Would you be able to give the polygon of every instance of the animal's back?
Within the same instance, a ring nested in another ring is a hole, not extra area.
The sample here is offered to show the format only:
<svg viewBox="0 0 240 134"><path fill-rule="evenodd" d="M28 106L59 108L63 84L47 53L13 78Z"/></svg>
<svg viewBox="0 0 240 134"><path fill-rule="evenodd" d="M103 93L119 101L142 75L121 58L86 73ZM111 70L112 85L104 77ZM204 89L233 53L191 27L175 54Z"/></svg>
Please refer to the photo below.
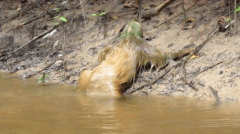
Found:
<svg viewBox="0 0 240 134"><path fill-rule="evenodd" d="M135 77L136 69L134 62L135 60L133 53L131 50L125 47L115 47L108 53L105 60L92 71L88 70L83 71L79 79L79 83L78 88L81 90L86 90L87 94L108 95L119 96L124 88L123 86L124 84L129 82L130 81Z"/></svg>

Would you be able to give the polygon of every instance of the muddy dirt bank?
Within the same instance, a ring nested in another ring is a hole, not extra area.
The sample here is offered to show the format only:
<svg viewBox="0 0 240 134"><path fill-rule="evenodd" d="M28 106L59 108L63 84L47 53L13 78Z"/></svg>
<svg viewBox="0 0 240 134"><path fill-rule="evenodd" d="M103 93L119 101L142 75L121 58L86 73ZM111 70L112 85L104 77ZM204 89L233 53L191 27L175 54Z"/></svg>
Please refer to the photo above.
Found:
<svg viewBox="0 0 240 134"><path fill-rule="evenodd" d="M130 20L137 17L137 4L130 1L115 2L113 1L97 1L97 3L91 1L80 3L76 0L65 3L61 1L53 1L49 0L34 8L25 13L20 15L1 26L0 41L0 69L12 73L17 73L22 78L26 78L33 77L37 79L44 73L48 74L47 82L56 82L66 84L77 84L78 77L83 69L92 69L98 65L97 60L98 53L102 47L108 44L115 45L119 39L118 35L121 28ZM228 33L232 31L225 31L217 34L212 38L194 58L187 62L186 66L187 74L187 82L191 83L198 91L193 90L191 86L183 82L183 73L178 73L182 68L177 68L170 71L164 78L159 80L157 83L135 92L134 94L147 95L181 96L201 99L215 100L214 96L209 86L216 90L221 101L240 101L240 73L239 69L240 65L240 43L239 33L235 36ZM211 31L217 24L218 17L222 15L227 16L222 0L214 3L201 0L196 3L185 1L185 9L191 8L187 13L188 22L187 27L183 27L183 15L177 15L182 11L181 0L176 0L169 5L157 15L142 21L144 38L152 45L163 51L177 51L191 44L196 44L191 46L196 46L203 42ZM1 15L2 20L7 19L16 14L29 5L29 3L20 1L0 1ZM131 88L135 88L155 79L160 75L164 73L164 69L159 72L148 70L142 73ZM55 23L62 23L47 35L24 47L20 51L14 52L18 48L26 44L40 34L54 27ZM148 10L161 4L164 0L153 0L150 2L143 0L142 5L143 9ZM22 23L43 15L38 19L32 21L27 25ZM66 23L59 20L61 16L67 17L68 22ZM104 12L108 14L101 16L93 16L90 14L98 14ZM206 68L222 61L222 63L209 69ZM171 20L170 19L175 16L178 16ZM162 25L155 27L160 24Z"/></svg>

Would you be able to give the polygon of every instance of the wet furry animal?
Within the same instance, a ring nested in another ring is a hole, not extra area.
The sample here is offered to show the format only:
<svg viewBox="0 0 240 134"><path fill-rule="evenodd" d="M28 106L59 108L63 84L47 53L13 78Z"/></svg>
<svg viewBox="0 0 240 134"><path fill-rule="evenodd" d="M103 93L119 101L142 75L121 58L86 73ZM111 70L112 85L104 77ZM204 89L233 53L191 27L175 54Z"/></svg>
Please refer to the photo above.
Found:
<svg viewBox="0 0 240 134"><path fill-rule="evenodd" d="M91 70L84 70L81 74L78 81L78 90L84 91L88 94L107 95L115 96L119 96L132 84L139 69L149 64L153 67L154 66L159 69L166 65L169 59L174 59L183 57L185 55L190 53L191 51L187 50L183 51L180 51L176 53L162 53L161 51L150 45L142 38L142 31L141 26L138 22L134 21L130 21L125 27L121 35L121 41L117 45L112 47L108 46L104 47L100 53L98 59L99 65L95 69Z"/></svg>

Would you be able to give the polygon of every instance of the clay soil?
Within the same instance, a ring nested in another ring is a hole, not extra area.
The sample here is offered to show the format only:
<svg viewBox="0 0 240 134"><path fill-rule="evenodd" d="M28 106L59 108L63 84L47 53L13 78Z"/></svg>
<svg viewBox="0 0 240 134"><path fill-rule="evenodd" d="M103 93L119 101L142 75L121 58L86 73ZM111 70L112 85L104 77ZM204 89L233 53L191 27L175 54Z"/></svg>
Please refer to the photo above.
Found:
<svg viewBox="0 0 240 134"><path fill-rule="evenodd" d="M83 1L80 4L78 0L70 0L66 1L56 0L49 0L42 3L36 0L19 1L11 0L1 1L0 2L1 31L0 34L0 69L6 72L12 73L16 73L22 78L28 78L33 77L37 80L44 73L48 74L47 83L59 83L76 85L79 75L83 69L92 69L98 65L97 60L98 53L104 45L115 45L119 39L119 32L124 25L132 19L137 18L138 6L134 0L122 0L118 1L110 0ZM217 91L217 95L221 102L228 101L240 101L240 43L239 32L234 36L231 28L225 31L217 33L213 37L200 51L200 52L189 60L186 65L187 77L187 81L199 91L196 91L182 80L183 76L181 68L172 69L163 79L158 80L158 82L132 93L138 95L151 95L180 96L205 100L215 100L213 93L210 89L210 86ZM189 9L186 14L187 18L187 23L184 27L184 15L177 15L182 12L181 0L175 0L160 11L158 15L142 19L143 32L145 38L149 44L154 46L163 51L177 51L187 47L195 47L203 42L211 31L216 27L220 16L232 17L231 8L226 7L223 0L218 1L198 0L197 4L192 1L185 0L185 9ZM166 69L162 69L161 71L149 70L142 72L131 88L136 88L155 79L160 75L164 73ZM151 10L165 1L163 0L142 0L142 10ZM32 43L23 47L20 51L13 52L30 41L35 37L55 26L57 22L61 24L47 36L38 39ZM38 4L33 8L23 13L23 9L28 7L32 4ZM24 23L43 14L43 16L24 25ZM222 63L204 71L203 70L221 61ZM103 12L107 15L99 16L93 16L90 14L98 14ZM9 19L16 14L20 15L4 23L3 22ZM66 17L67 22L60 21L61 16ZM182 62L181 60L176 62Z"/></svg>

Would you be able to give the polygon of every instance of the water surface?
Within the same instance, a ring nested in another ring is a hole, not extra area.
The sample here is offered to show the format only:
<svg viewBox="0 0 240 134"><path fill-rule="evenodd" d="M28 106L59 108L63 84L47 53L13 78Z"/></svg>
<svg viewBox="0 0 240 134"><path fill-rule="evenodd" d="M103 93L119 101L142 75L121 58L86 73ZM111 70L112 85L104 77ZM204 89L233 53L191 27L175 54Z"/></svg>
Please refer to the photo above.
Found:
<svg viewBox="0 0 240 134"><path fill-rule="evenodd" d="M240 107L238 103L225 103L217 106L212 104L214 102L201 101L190 99L184 99L169 97L137 96L133 96L121 98L97 97L90 97L75 91L75 87L71 86L54 84L48 84L44 86L37 84L35 80L23 80L4 74L0 74L0 134L58 134L111 133L138 133L136 134L146 133L179 134L236 134L240 132Z"/></svg>

